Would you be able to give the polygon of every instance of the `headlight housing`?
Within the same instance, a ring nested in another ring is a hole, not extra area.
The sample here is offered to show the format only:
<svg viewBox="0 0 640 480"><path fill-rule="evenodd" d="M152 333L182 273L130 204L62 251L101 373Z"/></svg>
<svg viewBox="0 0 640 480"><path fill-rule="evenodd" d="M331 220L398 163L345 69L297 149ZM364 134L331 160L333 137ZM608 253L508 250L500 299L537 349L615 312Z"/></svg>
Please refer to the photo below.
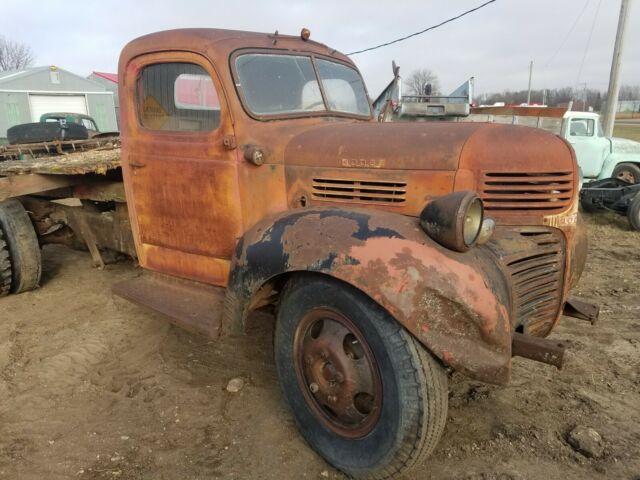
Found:
<svg viewBox="0 0 640 480"><path fill-rule="evenodd" d="M425 232L434 240L440 244L454 251L465 252L478 243L485 243L491 236L495 227L493 220L484 218L484 209L482 199L474 192L462 191L452 193L432 200L423 210L420 215L420 223Z"/></svg>

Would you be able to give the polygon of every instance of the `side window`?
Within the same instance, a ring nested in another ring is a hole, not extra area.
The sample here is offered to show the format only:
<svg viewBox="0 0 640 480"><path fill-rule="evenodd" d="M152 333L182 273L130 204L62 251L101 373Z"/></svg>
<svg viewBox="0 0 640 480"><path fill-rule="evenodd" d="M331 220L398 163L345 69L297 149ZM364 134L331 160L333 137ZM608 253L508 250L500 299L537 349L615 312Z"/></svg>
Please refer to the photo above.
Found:
<svg viewBox="0 0 640 480"><path fill-rule="evenodd" d="M95 125L92 120L88 119L82 119L82 125L89 130L92 130L97 131L97 129Z"/></svg>
<svg viewBox="0 0 640 480"><path fill-rule="evenodd" d="M138 109L141 126L154 130L201 132L212 131L220 126L220 103L212 80L204 68L198 65L189 63L161 63L144 67L138 80L137 88L138 94Z"/></svg>
<svg viewBox="0 0 640 480"><path fill-rule="evenodd" d="M594 119L572 119L571 123L570 132L570 136L593 136L595 123Z"/></svg>

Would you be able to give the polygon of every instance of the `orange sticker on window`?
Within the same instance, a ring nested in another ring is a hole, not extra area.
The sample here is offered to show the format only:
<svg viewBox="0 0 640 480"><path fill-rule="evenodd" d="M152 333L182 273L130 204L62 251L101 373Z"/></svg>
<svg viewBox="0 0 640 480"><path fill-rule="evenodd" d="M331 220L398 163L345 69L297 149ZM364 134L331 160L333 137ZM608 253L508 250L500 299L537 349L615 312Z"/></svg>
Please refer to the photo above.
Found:
<svg viewBox="0 0 640 480"><path fill-rule="evenodd" d="M168 113L160 103L152 96L150 95L145 98L143 105L143 126L153 129L162 129L169 117Z"/></svg>

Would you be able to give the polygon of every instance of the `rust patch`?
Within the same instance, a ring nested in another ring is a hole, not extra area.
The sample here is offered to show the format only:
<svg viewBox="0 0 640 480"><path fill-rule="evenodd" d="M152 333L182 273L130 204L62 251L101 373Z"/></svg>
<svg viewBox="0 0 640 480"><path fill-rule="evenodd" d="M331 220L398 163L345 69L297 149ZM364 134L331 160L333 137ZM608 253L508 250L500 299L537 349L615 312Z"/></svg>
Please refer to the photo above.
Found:
<svg viewBox="0 0 640 480"><path fill-rule="evenodd" d="M285 228L281 239L284 251L288 254L290 265L309 265L327 258L333 252L341 252L345 245L352 244L355 240L359 245L365 242L353 238L353 234L358 231L358 223L353 219L337 217L329 217L321 218L320 213L300 218L293 224Z"/></svg>

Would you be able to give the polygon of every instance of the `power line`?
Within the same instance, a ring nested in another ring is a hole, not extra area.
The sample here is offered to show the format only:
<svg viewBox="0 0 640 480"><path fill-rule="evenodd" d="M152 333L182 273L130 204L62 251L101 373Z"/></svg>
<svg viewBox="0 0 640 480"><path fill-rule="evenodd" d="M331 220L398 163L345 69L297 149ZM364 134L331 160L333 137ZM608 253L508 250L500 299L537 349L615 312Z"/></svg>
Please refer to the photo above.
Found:
<svg viewBox="0 0 640 480"><path fill-rule="evenodd" d="M454 17L448 19L436 25L432 26L420 31L385 43L372 47L352 52L347 54L349 56L377 49L397 43L422 34L440 27L446 24L456 20L480 9L490 4L495 2L497 0L490 0L474 8L464 12Z"/></svg>
<svg viewBox="0 0 640 480"><path fill-rule="evenodd" d="M599 0L591 27L585 48L585 50L581 61L576 80L576 91L578 86L578 85L582 72L589 48L594 30L595 25L597 20L599 11L601 6L602 0Z"/></svg>
<svg viewBox="0 0 640 480"><path fill-rule="evenodd" d="M552 62L563 47L573 31L586 10L587 6L590 4L591 0L586 0L584 5L578 16L576 18L573 24L567 33L560 45L551 57L547 61L544 65L545 69Z"/></svg>

